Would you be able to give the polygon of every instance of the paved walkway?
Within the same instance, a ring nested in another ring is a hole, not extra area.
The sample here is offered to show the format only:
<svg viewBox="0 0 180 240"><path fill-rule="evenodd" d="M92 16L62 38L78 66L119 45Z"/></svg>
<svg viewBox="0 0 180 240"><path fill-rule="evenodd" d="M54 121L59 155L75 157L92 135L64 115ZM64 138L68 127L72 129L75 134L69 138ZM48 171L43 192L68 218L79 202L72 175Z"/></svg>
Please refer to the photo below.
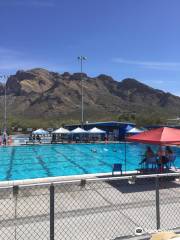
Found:
<svg viewBox="0 0 180 240"><path fill-rule="evenodd" d="M77 184L63 184L55 186L55 239L65 239L70 240L101 239L105 240L118 239L125 236L133 236L137 227L142 227L144 232L153 232L156 228L156 214L154 180L147 180L141 179L132 185L128 184L127 180L88 183L83 187ZM49 191L48 187L33 187L29 188L24 188L20 189L17 200L13 197L12 190L0 190L0 235L3 240L25 239L32 240L49 239ZM179 227L180 223L180 182L164 180L160 182L160 202L161 224L161 229L171 229Z"/></svg>

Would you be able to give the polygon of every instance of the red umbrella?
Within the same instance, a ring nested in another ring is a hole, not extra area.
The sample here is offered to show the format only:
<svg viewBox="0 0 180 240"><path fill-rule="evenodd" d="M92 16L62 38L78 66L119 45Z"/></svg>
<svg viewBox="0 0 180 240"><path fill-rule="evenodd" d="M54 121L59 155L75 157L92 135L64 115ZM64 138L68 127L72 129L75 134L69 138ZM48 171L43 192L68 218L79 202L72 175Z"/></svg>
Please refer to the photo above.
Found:
<svg viewBox="0 0 180 240"><path fill-rule="evenodd" d="M153 144L166 145L176 145L180 144L180 129L171 128L165 127L155 129L146 131L133 136L127 137L126 139L127 141L136 142Z"/></svg>
<svg viewBox="0 0 180 240"><path fill-rule="evenodd" d="M176 145L180 144L180 129L171 128L165 127L155 129L146 131L133 136L127 137L126 140L132 142L136 142L152 144L165 145ZM162 162L161 163L161 172L163 168Z"/></svg>

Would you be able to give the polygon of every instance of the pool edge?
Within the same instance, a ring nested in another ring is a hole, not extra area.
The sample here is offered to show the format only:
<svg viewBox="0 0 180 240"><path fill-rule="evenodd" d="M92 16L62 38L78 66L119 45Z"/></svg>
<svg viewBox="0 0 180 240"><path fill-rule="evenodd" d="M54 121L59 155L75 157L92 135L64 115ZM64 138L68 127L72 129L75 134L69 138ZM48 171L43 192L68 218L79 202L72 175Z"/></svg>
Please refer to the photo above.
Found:
<svg viewBox="0 0 180 240"><path fill-rule="evenodd" d="M112 172L108 172L108 173L88 174L79 175L63 176L54 177L42 178L38 178L30 179L18 180L4 181L0 181L0 188L7 187L19 186L28 185L34 185L39 184L37 185L43 184L47 184L54 183L77 180L92 178L98 177L109 176L107 177L112 176ZM123 176L124 175L134 174L138 172L136 171L126 171L128 172L123 172ZM115 176L119 176L119 174L115 174Z"/></svg>

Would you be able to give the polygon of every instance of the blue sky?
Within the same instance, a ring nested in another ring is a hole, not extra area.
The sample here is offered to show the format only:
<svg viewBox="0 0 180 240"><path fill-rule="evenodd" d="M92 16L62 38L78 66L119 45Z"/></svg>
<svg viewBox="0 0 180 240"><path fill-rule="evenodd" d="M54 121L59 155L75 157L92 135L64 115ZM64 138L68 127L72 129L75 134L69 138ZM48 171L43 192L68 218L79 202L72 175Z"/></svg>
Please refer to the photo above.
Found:
<svg viewBox="0 0 180 240"><path fill-rule="evenodd" d="M41 67L60 72L68 71L73 72L79 72L79 64L77 60L77 56L82 55L87 56L88 60L84 65L84 71L91 76L95 76L102 73L110 75L117 80L121 80L127 77L135 78L153 87L168 91L180 96L180 13L179 15L180 4L180 0L0 0L0 27L1 31L0 38L0 74L10 74L15 73L17 69L30 69L34 67Z"/></svg>

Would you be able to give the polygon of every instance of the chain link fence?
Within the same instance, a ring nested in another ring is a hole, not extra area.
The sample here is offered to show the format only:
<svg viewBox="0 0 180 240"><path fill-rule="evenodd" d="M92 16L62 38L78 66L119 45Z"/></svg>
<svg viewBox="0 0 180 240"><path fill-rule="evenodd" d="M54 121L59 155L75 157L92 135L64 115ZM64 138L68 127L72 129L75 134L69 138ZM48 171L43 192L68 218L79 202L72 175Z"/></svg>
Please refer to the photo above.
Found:
<svg viewBox="0 0 180 240"><path fill-rule="evenodd" d="M171 229L178 229L180 226L180 180L179 182L180 175L167 174L166 176L155 175L143 176L133 176L106 178L99 178L83 180L78 180L51 184L8 187L9 188L0 188L0 239L6 240L18 240L22 239L35 240L45 239L50 240L58 239L74 240L103 239L108 240L134 237L137 233L137 228L142 229L143 234L156 231L158 229L168 230Z"/></svg>

